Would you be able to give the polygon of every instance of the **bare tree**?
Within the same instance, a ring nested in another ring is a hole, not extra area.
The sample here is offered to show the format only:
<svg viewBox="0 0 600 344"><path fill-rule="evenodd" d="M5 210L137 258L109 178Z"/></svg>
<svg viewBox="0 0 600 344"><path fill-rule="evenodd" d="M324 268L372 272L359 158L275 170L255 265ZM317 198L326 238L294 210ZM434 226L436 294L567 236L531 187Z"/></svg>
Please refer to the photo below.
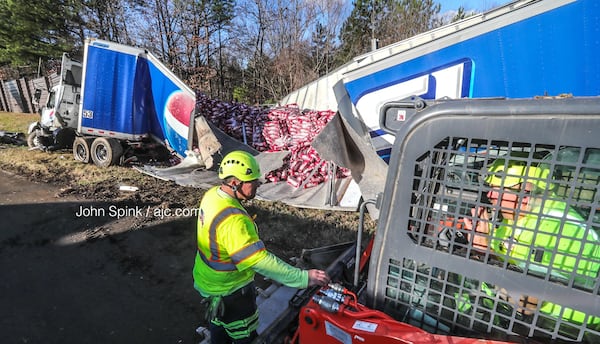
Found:
<svg viewBox="0 0 600 344"><path fill-rule="evenodd" d="M335 50L339 45L336 38L340 31L346 14L346 3L342 0L315 0L316 10L317 16L314 23L312 44L313 50L312 55L314 71L320 76L327 74L334 65L333 55Z"/></svg>
<svg viewBox="0 0 600 344"><path fill-rule="evenodd" d="M85 4L82 14L85 24L85 30L88 36L93 36L98 38L131 45L134 41L130 35L130 29L129 24L131 21L126 19L133 17L139 6L144 6L143 0L138 1L132 0L94 0L84 2Z"/></svg>
<svg viewBox="0 0 600 344"><path fill-rule="evenodd" d="M197 90L212 94L211 81L217 76L217 72L211 65L212 54L211 45L211 41L212 29L210 25L209 14L209 1L201 0L199 1L188 1L186 5L186 10L182 13L183 23L182 28L185 45L185 52L187 67L187 77L190 82Z"/></svg>
<svg viewBox="0 0 600 344"><path fill-rule="evenodd" d="M316 78L317 74L312 69L310 65L310 48L311 30L314 26L313 22L317 15L315 4L309 1L297 0L277 0L276 6L271 11L272 24L267 32L267 45L271 51L273 62L270 69L272 74L266 84L272 96L278 99L293 90Z"/></svg>
<svg viewBox="0 0 600 344"><path fill-rule="evenodd" d="M266 92L266 96L272 100L276 100L293 90L313 80L329 68L330 53L333 49L335 36L334 32L341 24L341 16L343 12L343 0L254 0L244 2L240 7L242 20L237 21L238 32L245 32L245 36L236 38L238 46L253 47L241 65L246 64L252 80L251 87L260 89ZM322 35L317 41L319 46L315 46L313 31L320 25ZM264 95L257 97L264 99Z"/></svg>
<svg viewBox="0 0 600 344"><path fill-rule="evenodd" d="M157 54L160 59L171 67L176 68L180 67L181 63L178 59L179 52L181 49L181 16L184 12L184 4L178 0L174 1L168 0L152 0L142 11L138 29L141 43Z"/></svg>
<svg viewBox="0 0 600 344"><path fill-rule="evenodd" d="M143 20L137 21L138 43L152 51L177 75L193 89L205 91L209 90L211 75L207 54L209 50L210 36L205 33L207 25L204 19L205 13L204 9L205 1L191 0L154 0L141 11L140 18Z"/></svg>
<svg viewBox="0 0 600 344"><path fill-rule="evenodd" d="M235 97L238 100L253 103L263 102L268 96L265 94L267 89L264 84L266 72L270 63L266 46L266 35L272 21L269 10L273 5L272 0L250 0L239 2L236 11L238 15L234 21L234 32L236 33L231 40L231 56L241 68L243 72L241 83L237 88Z"/></svg>

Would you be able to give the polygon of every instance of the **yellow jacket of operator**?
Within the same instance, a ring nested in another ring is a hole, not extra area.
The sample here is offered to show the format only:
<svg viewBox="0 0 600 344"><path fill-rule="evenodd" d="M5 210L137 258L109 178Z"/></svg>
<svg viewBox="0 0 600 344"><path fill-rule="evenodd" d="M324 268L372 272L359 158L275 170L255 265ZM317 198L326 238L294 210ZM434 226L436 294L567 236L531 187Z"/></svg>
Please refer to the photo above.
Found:
<svg viewBox="0 0 600 344"><path fill-rule="evenodd" d="M258 236L258 230L254 221L242 206L238 200L228 195L217 186L207 191L200 203L200 213L198 217L198 248L194 265L194 285L203 297L229 295L254 280L255 271L291 288L306 288L308 284L308 271L291 266L266 250L265 246Z"/></svg>
<svg viewBox="0 0 600 344"><path fill-rule="evenodd" d="M207 191L200 204L197 229L197 250L193 274L195 287L203 296L228 295L254 280L255 271L250 268L268 254L263 243L258 236L256 224L243 207L238 200L227 195L216 186Z"/></svg>

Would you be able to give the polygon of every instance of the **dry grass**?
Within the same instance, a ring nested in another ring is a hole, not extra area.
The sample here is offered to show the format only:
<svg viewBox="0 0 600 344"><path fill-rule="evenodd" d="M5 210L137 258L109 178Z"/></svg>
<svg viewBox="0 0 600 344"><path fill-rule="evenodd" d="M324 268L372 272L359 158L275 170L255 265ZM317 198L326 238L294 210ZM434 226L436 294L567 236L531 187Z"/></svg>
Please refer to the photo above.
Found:
<svg viewBox="0 0 600 344"><path fill-rule="evenodd" d="M27 133L28 125L31 123L39 120L39 114L30 114L14 113L0 112L0 130L11 132L18 132Z"/></svg>
<svg viewBox="0 0 600 344"><path fill-rule="evenodd" d="M50 152L52 153L35 150L29 150L28 147L21 146L17 147L13 146L7 146L0 150L0 167L18 172L22 175L30 175L39 181L53 183L61 185L69 185L73 184L82 186L101 183L108 181L118 182L137 181L144 179L144 175L130 168L126 168L115 166L107 168L99 168L90 164L83 164L74 160L70 151Z"/></svg>
<svg viewBox="0 0 600 344"><path fill-rule="evenodd" d="M103 183L109 181L115 183L132 183L141 182L150 178L130 168L114 166L107 168L98 168L93 165L82 164L75 161L70 151L66 150L58 152L44 152L37 150L29 150L28 147L5 145L0 150L0 168L11 171L17 172L22 175L30 176L37 181L53 183L63 186L75 185L82 186ZM39 114L27 114L0 112L0 130L11 132L21 132L26 133L30 123L39 120Z"/></svg>

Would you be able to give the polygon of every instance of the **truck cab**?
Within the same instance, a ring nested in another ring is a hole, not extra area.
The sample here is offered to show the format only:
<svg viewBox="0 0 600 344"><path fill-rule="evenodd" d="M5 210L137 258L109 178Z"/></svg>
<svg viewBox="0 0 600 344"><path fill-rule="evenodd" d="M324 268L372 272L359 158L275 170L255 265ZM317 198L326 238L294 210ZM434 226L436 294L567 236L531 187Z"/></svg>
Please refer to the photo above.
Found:
<svg viewBox="0 0 600 344"><path fill-rule="evenodd" d="M30 148L39 147L50 147L58 145L62 147L68 147L73 141L74 137L74 133L77 127L78 119L79 105L81 101L81 83L82 67L81 63L70 58L67 54L63 54L58 84L51 87L46 101L40 110L40 121L36 122L30 124L28 132L28 144ZM39 103L42 92L35 92L36 98L33 103Z"/></svg>

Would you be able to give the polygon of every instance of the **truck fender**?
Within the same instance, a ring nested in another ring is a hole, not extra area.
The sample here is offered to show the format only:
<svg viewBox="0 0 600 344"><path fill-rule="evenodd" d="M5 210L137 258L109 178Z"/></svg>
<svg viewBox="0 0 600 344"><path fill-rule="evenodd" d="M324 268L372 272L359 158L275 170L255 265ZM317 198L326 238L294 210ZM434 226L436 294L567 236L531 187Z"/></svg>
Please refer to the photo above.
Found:
<svg viewBox="0 0 600 344"><path fill-rule="evenodd" d="M40 122L31 122L28 127L28 131L27 133L28 135L35 131L36 130L41 128L41 126Z"/></svg>

